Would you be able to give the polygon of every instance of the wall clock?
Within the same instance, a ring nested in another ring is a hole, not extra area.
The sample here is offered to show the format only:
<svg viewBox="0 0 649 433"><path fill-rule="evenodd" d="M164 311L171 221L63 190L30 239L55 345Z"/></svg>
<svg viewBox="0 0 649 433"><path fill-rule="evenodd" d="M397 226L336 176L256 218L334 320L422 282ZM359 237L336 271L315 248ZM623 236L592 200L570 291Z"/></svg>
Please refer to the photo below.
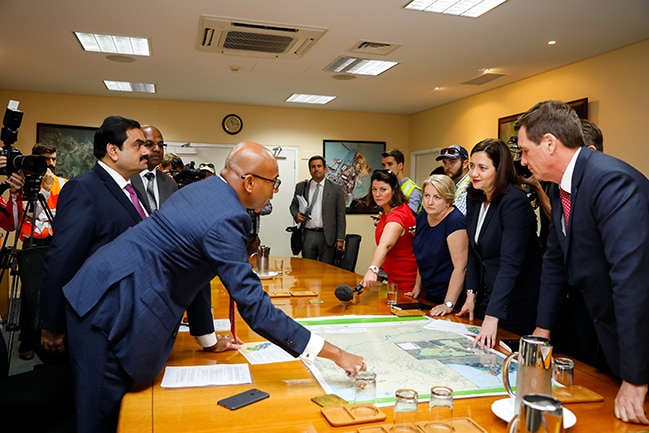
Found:
<svg viewBox="0 0 649 433"><path fill-rule="evenodd" d="M232 135L238 134L243 128L243 123L241 117L235 114L228 114L223 118L222 122L222 126L225 132Z"/></svg>

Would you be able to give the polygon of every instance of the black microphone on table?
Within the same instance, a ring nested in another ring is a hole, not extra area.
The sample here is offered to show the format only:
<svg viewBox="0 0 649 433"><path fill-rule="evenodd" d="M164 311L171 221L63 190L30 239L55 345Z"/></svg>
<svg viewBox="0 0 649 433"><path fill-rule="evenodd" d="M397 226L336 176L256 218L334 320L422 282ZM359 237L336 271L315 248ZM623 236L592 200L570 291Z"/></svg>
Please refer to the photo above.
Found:
<svg viewBox="0 0 649 433"><path fill-rule="evenodd" d="M359 295L363 294L363 288L361 284L352 289L349 285L343 284L336 287L335 291L335 295L338 300L345 302L352 300L355 292Z"/></svg>

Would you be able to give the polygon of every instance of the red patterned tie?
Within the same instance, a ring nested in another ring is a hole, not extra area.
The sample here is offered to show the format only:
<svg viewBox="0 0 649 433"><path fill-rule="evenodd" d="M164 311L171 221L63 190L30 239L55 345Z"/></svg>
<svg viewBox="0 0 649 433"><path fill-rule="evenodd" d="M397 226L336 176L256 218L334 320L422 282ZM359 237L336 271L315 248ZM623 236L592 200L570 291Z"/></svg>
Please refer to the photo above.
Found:
<svg viewBox="0 0 649 433"><path fill-rule="evenodd" d="M230 296L229 311L229 317L231 329L231 333L233 338L233 342L235 343L237 342L236 327L235 305L234 301Z"/></svg>
<svg viewBox="0 0 649 433"><path fill-rule="evenodd" d="M564 229L568 230L567 229L570 215L571 208L570 195L571 194L566 191L560 188L560 198L563 209L564 215Z"/></svg>

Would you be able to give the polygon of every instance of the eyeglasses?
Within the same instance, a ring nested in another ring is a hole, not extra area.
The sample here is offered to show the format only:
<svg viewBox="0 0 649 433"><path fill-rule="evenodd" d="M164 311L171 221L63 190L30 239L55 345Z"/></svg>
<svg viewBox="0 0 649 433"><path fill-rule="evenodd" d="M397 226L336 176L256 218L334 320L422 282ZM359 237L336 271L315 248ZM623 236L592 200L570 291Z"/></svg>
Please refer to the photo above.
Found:
<svg viewBox="0 0 649 433"><path fill-rule="evenodd" d="M278 177L274 179L272 179L264 177L254 174L250 173L251 174L242 175L241 177L242 181L247 176L252 176L269 182L273 183L273 190L276 191L278 190L281 184L281 180Z"/></svg>
<svg viewBox="0 0 649 433"><path fill-rule="evenodd" d="M159 146L160 148L164 148L168 145L166 143L162 142L159 143L150 141L146 141L144 144L145 147L150 149L156 146Z"/></svg>
<svg viewBox="0 0 649 433"><path fill-rule="evenodd" d="M214 165L215 164L209 163L202 163L198 166L200 167L198 168L209 167L213 169L215 168Z"/></svg>

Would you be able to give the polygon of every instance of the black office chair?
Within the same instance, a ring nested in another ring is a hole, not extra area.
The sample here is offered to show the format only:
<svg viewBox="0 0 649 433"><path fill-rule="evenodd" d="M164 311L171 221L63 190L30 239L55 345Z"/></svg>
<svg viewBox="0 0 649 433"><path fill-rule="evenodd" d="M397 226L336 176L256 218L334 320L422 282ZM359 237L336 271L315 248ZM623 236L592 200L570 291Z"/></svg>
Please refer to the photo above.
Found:
<svg viewBox="0 0 649 433"><path fill-rule="evenodd" d="M345 238L345 243L344 254L338 266L351 272L355 272L355 269L359 252L361 239L362 239L361 235L355 234L347 234Z"/></svg>

